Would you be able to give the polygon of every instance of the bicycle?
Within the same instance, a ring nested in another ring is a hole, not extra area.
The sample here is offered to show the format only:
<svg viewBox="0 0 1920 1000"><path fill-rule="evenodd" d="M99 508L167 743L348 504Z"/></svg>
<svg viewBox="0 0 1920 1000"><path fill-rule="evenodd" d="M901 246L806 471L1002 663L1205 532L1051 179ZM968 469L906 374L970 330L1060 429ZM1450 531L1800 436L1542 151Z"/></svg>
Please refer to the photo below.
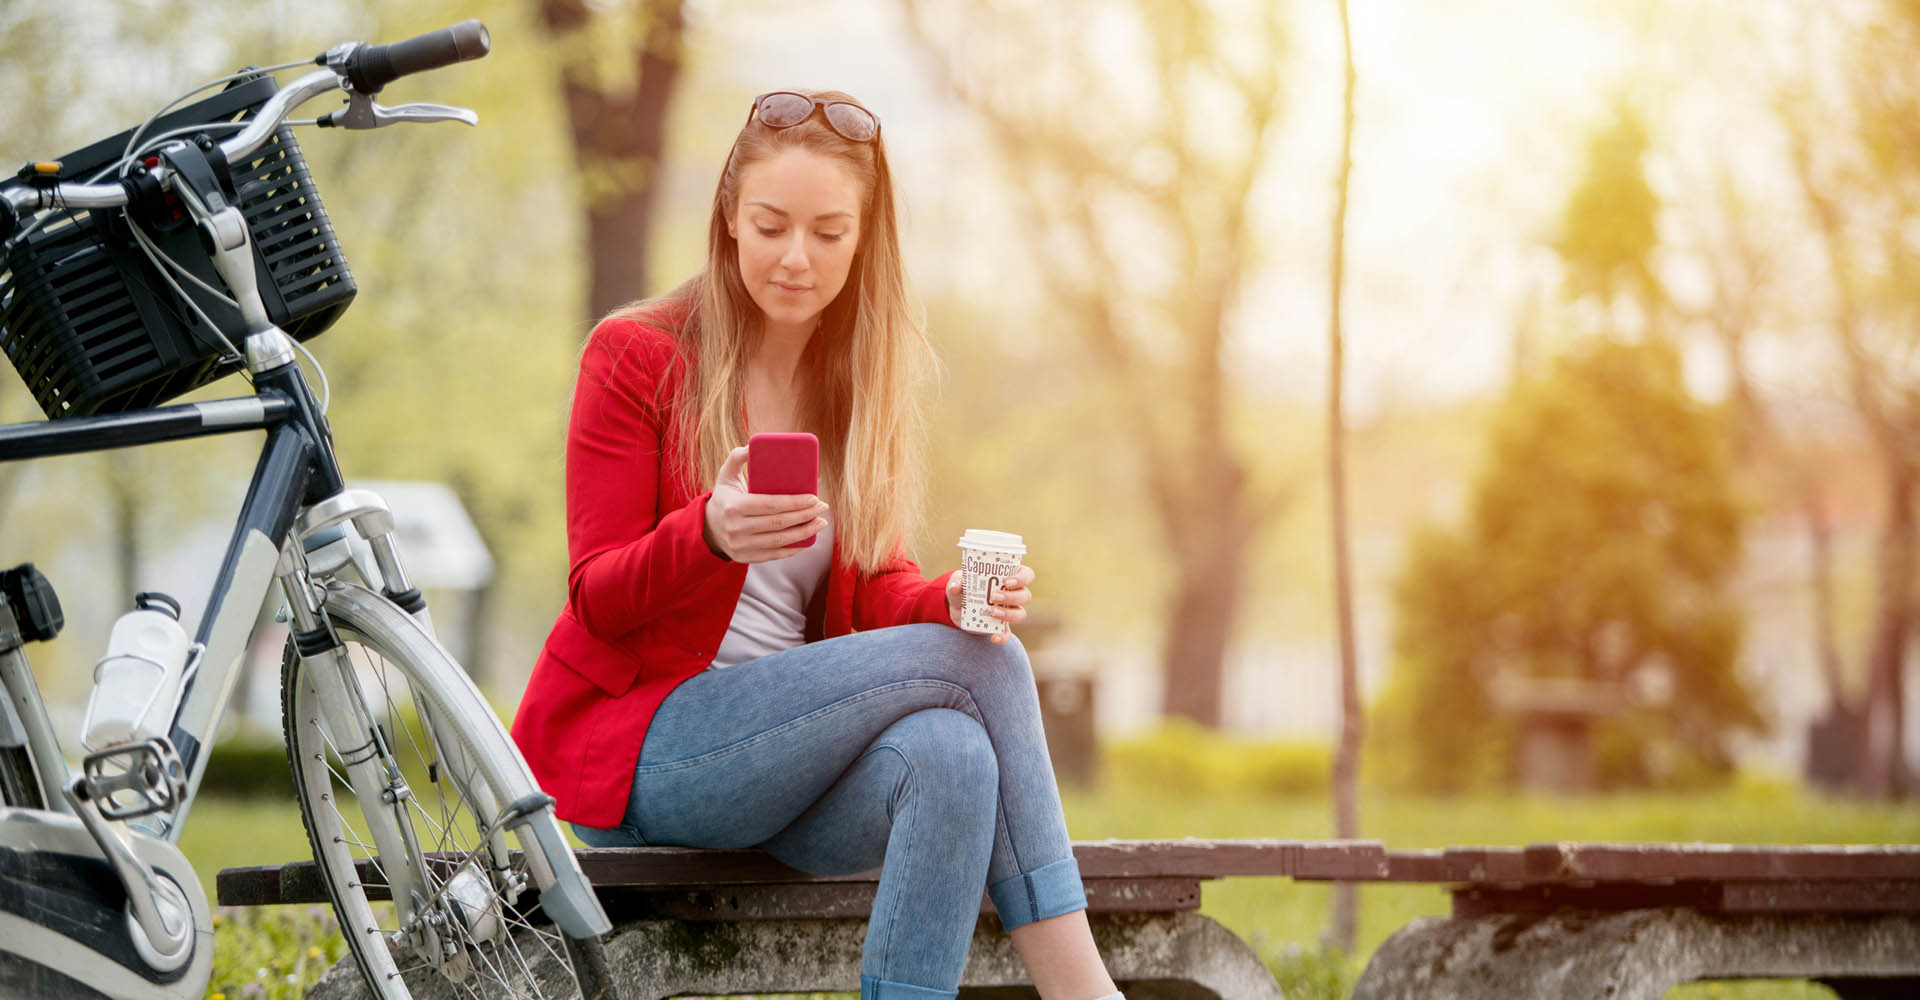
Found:
<svg viewBox="0 0 1920 1000"><path fill-rule="evenodd" d="M277 582L293 624L282 666L283 719L296 801L350 952L373 995L394 999L432 990L470 996L613 995L600 942L611 926L516 747L469 677L435 640L424 597L408 582L385 501L344 483L323 410L293 352L336 319L356 290L287 120L295 107L338 89L346 105L307 124L365 130L403 121L478 121L471 111L434 105L379 106L372 97L394 79L485 55L491 39L477 20L387 46L345 42L316 57L313 69L282 89L273 74L302 62L233 74L225 90L53 163L34 164L0 186L0 343L50 420L0 427L0 462L246 431L267 436L205 610L188 639L171 598L144 594L108 640L82 726L87 750L79 774L71 775L25 658L25 644L57 635L64 620L52 585L28 563L0 575L0 994L200 997L211 975L212 918L197 875L177 848L260 601ZM166 401L236 370L250 378L254 395L170 406Z"/></svg>

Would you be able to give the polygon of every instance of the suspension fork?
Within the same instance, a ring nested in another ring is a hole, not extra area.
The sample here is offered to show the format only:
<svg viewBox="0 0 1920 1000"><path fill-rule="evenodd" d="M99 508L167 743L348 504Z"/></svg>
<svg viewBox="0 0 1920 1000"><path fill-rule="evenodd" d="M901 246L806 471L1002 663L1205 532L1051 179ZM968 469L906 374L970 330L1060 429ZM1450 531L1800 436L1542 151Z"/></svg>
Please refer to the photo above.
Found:
<svg viewBox="0 0 1920 1000"><path fill-rule="evenodd" d="M434 634L424 598L407 578L395 541L395 520L383 498L368 490L345 489L305 510L296 523L288 548L304 550L305 540L320 536L328 529L349 524L368 542L379 580L369 578L366 583L379 587L384 596L420 624L430 637ZM477 823L496 824L501 815L501 805L487 781L474 779L480 770L470 751L456 739L440 737L445 727L436 726L433 707L408 680L427 741L460 795L469 803ZM511 855L505 830L495 829L487 838L489 869L495 888L505 893L509 904L517 899L519 886L512 876ZM321 594L311 593L316 620L325 616L319 608Z"/></svg>
<svg viewBox="0 0 1920 1000"><path fill-rule="evenodd" d="M357 790L379 789L383 805L394 814L395 823L368 822L379 864L389 885L403 927L415 918L415 901L429 895L423 858L406 809L410 792L385 742L386 738L369 711L351 660L330 625L297 543L285 546L276 572L292 614L296 652L312 669L302 672L318 700L321 718L315 721L336 750L351 786Z"/></svg>

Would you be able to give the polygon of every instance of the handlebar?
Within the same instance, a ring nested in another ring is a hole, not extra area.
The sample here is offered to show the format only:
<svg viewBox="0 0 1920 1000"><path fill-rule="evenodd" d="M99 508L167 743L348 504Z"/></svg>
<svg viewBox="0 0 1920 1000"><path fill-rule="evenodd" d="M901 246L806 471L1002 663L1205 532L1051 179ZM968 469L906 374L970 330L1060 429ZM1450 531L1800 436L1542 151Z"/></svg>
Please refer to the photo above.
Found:
<svg viewBox="0 0 1920 1000"><path fill-rule="evenodd" d="M482 57L490 51L490 35L480 20L470 19L450 27L426 33L404 41L382 45L353 44L342 56L327 55L326 62L342 71L355 90L368 94L377 93L387 84L400 77Z"/></svg>
<svg viewBox="0 0 1920 1000"><path fill-rule="evenodd" d="M480 20L473 19L392 44L344 43L315 59L327 68L308 72L272 95L239 133L217 144L228 163L243 161L254 154L282 124L293 109L319 95L339 89L370 95L399 77L478 58L490 52L490 35ZM124 182L96 183L14 183L0 183L0 240L4 240L31 213L60 205L82 208L113 208L127 205L130 195ZM152 169L156 179L164 181L168 170L164 165Z"/></svg>

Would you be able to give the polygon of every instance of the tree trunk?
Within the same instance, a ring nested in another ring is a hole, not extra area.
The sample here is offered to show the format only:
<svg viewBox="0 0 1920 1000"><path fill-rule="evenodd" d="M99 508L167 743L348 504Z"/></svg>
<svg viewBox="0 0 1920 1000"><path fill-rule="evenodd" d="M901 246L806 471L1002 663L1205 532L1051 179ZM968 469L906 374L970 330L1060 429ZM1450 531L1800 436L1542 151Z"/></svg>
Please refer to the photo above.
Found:
<svg viewBox="0 0 1920 1000"><path fill-rule="evenodd" d="M1246 548L1251 539L1253 522L1248 514L1237 465L1226 451L1216 448L1212 481L1222 484L1211 493L1209 510L1190 513L1178 523L1167 523L1168 534L1180 533L1185 541L1172 547L1176 557L1176 577L1162 650L1163 714L1187 718L1211 729L1221 725L1224 696L1225 652L1243 586Z"/></svg>
<svg viewBox="0 0 1920 1000"><path fill-rule="evenodd" d="M1842 676L1839 652L1835 640L1833 584L1832 528L1816 485L1810 482L1802 482L1802 511L1810 541L1810 574L1814 600L1814 635L1817 655L1832 711L1839 712L1847 710L1849 703Z"/></svg>
<svg viewBox="0 0 1920 1000"><path fill-rule="evenodd" d="M1888 456L1888 496L1880 548L1876 620L1869 652L1867 692L1863 706L1862 791L1871 798L1887 798L1905 793L1904 732L1901 674L1910 631L1915 563L1914 500L1916 469L1896 456Z"/></svg>
<svg viewBox="0 0 1920 1000"><path fill-rule="evenodd" d="M1335 803L1335 836L1352 839L1359 835L1357 780L1362 733L1362 717L1358 690L1356 641L1354 631L1345 466L1344 384L1344 339L1342 320L1345 233L1351 171L1356 75L1353 62L1348 0L1338 0L1345 58L1342 146L1332 231L1330 278L1328 432L1329 484L1336 610L1340 661L1340 733L1332 774ZM1337 948L1351 953L1355 942L1357 919L1357 894L1353 883L1337 883L1329 938Z"/></svg>
<svg viewBox="0 0 1920 1000"><path fill-rule="evenodd" d="M656 204L669 103L680 74L684 20L680 0L646 0L648 17L641 38L634 40L635 73L631 91L612 93L597 82L589 45L575 44L562 51L560 78L582 190L589 271L588 309L591 320L644 296L648 288L648 238ZM555 39L580 41L582 33L594 30L594 17L582 0L538 0L542 23Z"/></svg>

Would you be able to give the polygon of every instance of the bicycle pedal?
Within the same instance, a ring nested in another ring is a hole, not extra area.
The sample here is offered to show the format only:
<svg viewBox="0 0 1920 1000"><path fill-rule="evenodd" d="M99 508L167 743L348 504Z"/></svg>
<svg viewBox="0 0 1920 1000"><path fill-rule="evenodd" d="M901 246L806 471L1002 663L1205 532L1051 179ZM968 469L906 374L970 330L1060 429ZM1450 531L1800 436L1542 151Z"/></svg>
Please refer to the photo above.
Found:
<svg viewBox="0 0 1920 1000"><path fill-rule="evenodd" d="M88 799L94 802L105 819L121 821L175 809L186 798L186 770L170 741L158 737L107 747L89 754L83 760L83 781Z"/></svg>

